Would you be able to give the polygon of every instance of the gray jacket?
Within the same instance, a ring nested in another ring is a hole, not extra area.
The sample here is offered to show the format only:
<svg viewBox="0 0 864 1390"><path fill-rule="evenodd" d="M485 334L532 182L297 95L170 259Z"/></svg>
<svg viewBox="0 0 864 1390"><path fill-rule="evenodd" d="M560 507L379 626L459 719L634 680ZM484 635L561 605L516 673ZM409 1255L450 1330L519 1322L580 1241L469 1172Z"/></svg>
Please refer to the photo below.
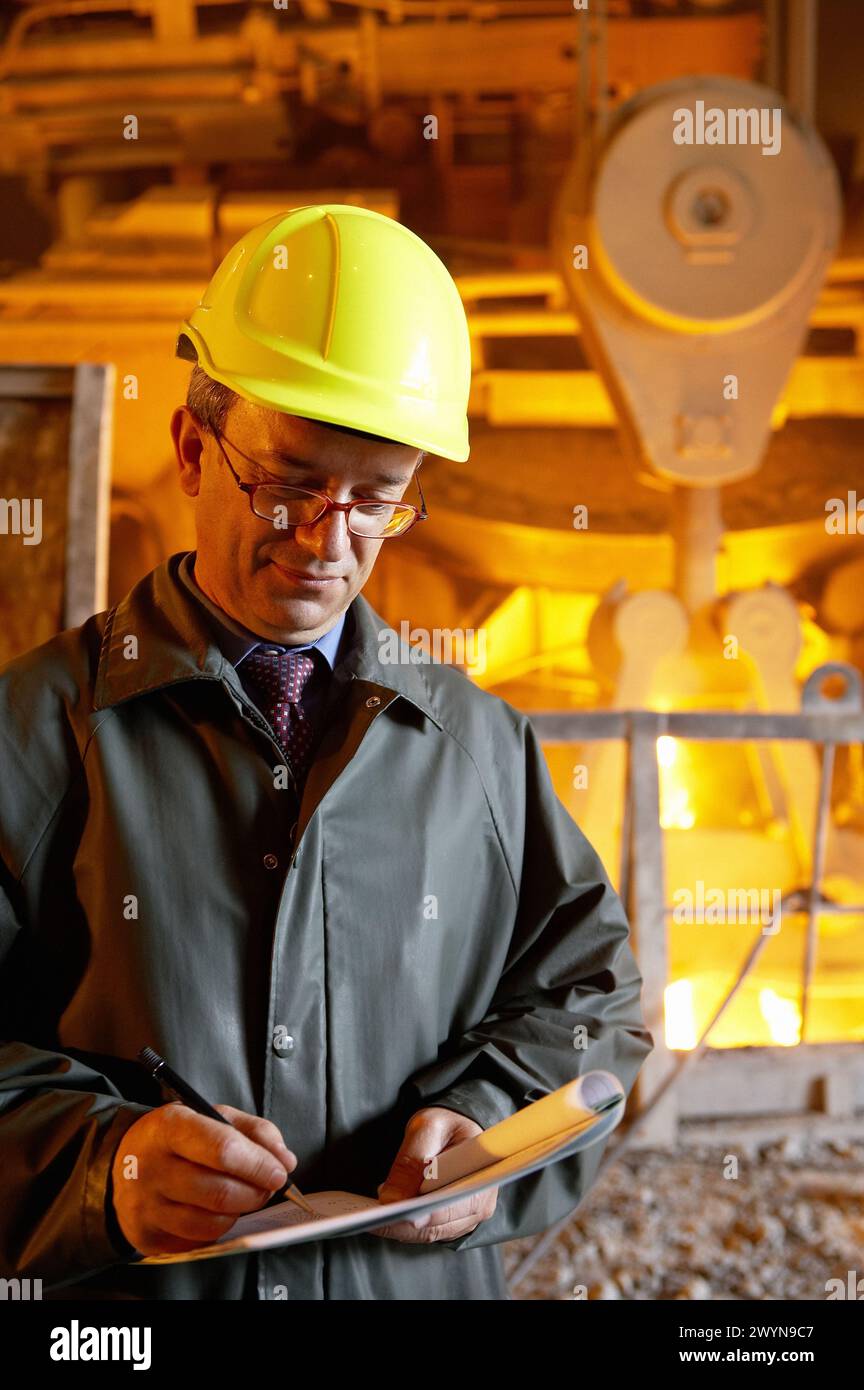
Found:
<svg viewBox="0 0 864 1390"><path fill-rule="evenodd" d="M332 676L325 728L299 804L273 773L284 761L270 729L217 647L201 609L176 579L177 554L138 583L121 603L6 665L0 680L0 1274L36 1277L63 1297L170 1299L506 1299L498 1245L544 1229L579 1205L595 1176L602 1144L500 1190L496 1213L467 1236L442 1245L409 1245L367 1233L270 1252L148 1268L129 1260L105 1209L112 1161L128 1126L165 1097L133 1059L148 1042L207 1097L273 1119L299 1160L295 1179L303 1190L343 1189L376 1196L413 1111L434 1101L489 1125L593 1067L615 1072L628 1091L653 1044L640 1012L640 985L624 912L594 851L554 794L541 750L527 718L446 665L382 662L383 622L361 596L350 607L354 642ZM578 1024L587 1029L588 1046L573 1047Z"/></svg>

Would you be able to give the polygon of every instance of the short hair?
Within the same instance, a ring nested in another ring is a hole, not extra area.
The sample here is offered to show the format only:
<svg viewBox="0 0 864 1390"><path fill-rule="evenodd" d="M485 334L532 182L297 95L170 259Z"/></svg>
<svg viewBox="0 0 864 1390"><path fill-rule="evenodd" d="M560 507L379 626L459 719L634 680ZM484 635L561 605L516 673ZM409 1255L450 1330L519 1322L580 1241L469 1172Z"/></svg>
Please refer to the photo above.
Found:
<svg viewBox="0 0 864 1390"><path fill-rule="evenodd" d="M223 431L231 406L240 398L236 391L212 378L196 363L192 369L187 390L186 405L202 425L212 433ZM399 442L386 437L327 421L314 422L345 433L388 443ZM422 451L420 461L425 457L426 451Z"/></svg>
<svg viewBox="0 0 864 1390"><path fill-rule="evenodd" d="M229 387L208 376L196 363L192 369L187 388L186 406L204 427L211 432L221 432L224 427L231 407L239 398L238 394Z"/></svg>

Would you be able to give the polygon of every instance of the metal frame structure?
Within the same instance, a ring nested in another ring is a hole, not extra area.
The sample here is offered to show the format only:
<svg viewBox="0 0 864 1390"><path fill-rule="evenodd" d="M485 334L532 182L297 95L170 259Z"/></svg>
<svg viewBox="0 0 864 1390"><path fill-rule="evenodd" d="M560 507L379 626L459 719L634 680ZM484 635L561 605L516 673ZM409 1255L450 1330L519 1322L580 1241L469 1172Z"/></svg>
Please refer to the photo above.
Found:
<svg viewBox="0 0 864 1390"><path fill-rule="evenodd" d="M442 164L449 163L453 135L504 130L529 97L571 93L577 74L578 13L564 0L346 0L336 15L326 0L299 0L300 11L275 8L271 0L249 0L239 24L226 0L39 0L16 15L0 45L0 144L6 167L24 170L39 184L49 172L69 176L121 168L190 167L231 159L279 160L293 141L296 123L285 115L285 100L318 110L347 127L361 127L390 106L407 109L413 122L431 110L441 116L441 138L434 151ZM761 58L761 23L758 11L634 17L613 0L604 0L610 7L609 79L621 96L678 71L727 71L752 76ZM148 132L147 140L116 138L120 113L135 112ZM73 18L82 29L75 41L59 45L43 26ZM108 32L86 25L89 17L108 13L116 18ZM199 9L211 11L209 23L199 27Z"/></svg>
<svg viewBox="0 0 864 1390"><path fill-rule="evenodd" d="M84 363L73 365L36 365L0 366L0 400L66 400L69 407L69 440L67 461L66 524L62 628L76 626L107 606L112 423L115 368L109 364Z"/></svg>
<svg viewBox="0 0 864 1390"><path fill-rule="evenodd" d="M465 306L471 335L473 372L471 414L498 425L556 425L568 427L612 428L618 420L601 378L594 368L529 370L497 368L490 362L496 340L519 337L572 339L581 336L580 319L566 299L563 280L556 269L505 270L456 275L456 282ZM864 277L864 258L838 258L829 268L824 289L809 318L810 329L846 330L851 340L849 349L830 356L800 354L773 412L772 427L777 430L789 419L838 414L851 419L864 414L864 311L859 284Z"/></svg>
<svg viewBox="0 0 864 1390"><path fill-rule="evenodd" d="M861 680L854 668L830 664L813 673L805 690L805 707L800 714L659 712L643 710L531 715L532 724L544 743L626 740L628 754L628 773L622 837L621 898L627 903L643 985L643 1013L656 1047L644 1063L634 1090L635 1110L630 1127L643 1146L675 1143L679 1120L821 1112L836 1117L852 1117L864 1111L864 1051L857 1044L800 1043L794 1047L708 1048L705 1040L757 959L767 938L760 936L732 988L691 1053L677 1054L666 1047L664 1031L664 992L668 983L667 907L663 858L657 742L660 737L728 742L794 740L822 747L819 805L814 836L812 884L785 898L784 907L807 915L806 951L802 965L803 1037L816 954L817 915L864 913L864 906L838 905L823 898L820 887L830 807L831 778L836 747L864 741L864 716L858 695ZM813 695L827 675L840 671L850 679L854 695L835 704Z"/></svg>
<svg viewBox="0 0 864 1390"><path fill-rule="evenodd" d="M113 405L115 369L112 364L81 363L74 367L69 453L69 479L64 622L67 627L77 626L107 606Z"/></svg>

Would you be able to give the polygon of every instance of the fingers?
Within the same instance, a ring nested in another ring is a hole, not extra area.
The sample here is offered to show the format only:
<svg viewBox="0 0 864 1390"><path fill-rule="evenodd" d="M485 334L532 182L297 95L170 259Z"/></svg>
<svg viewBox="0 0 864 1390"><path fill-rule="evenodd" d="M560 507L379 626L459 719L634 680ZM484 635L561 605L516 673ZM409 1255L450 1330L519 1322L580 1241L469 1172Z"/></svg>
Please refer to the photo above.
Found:
<svg viewBox="0 0 864 1390"><path fill-rule="evenodd" d="M385 1181L378 1189L379 1198L385 1202L417 1195L424 1179L424 1170L430 1158L439 1154L453 1142L480 1132L480 1127L466 1117L441 1107L428 1107L415 1113L407 1123L401 1145Z"/></svg>
<svg viewBox="0 0 864 1390"><path fill-rule="evenodd" d="M272 1192L285 1185L289 1174L286 1163L276 1158L269 1147L252 1138L238 1125L225 1125L211 1118L199 1115L183 1105L170 1105L165 1107L162 1137L168 1151L178 1157L241 1180L259 1189ZM245 1122L256 1118L246 1116L243 1125L250 1128Z"/></svg>
<svg viewBox="0 0 864 1390"><path fill-rule="evenodd" d="M164 1198L160 1198L153 1203L148 1215L155 1236L158 1231L158 1244L162 1247L165 1236L181 1239L194 1245L216 1241L230 1230L236 1220L236 1215L224 1216L184 1204L169 1201Z"/></svg>
<svg viewBox="0 0 864 1390"><path fill-rule="evenodd" d="M419 1213L415 1216L373 1229L370 1233L412 1244L429 1244L457 1239L473 1231L480 1222L487 1219L494 1213L499 1189L495 1187L468 1199L428 1212Z"/></svg>
<svg viewBox="0 0 864 1390"><path fill-rule="evenodd" d="M218 1172L212 1168L190 1162L169 1153L162 1164L159 1176L159 1194L171 1202L178 1202L219 1214L230 1215L234 1220L239 1215L260 1208L268 1199L268 1192L257 1186Z"/></svg>
<svg viewBox="0 0 864 1390"><path fill-rule="evenodd" d="M369 1233L409 1244L431 1244L453 1240L473 1231L480 1222L476 1218L469 1221L453 1223L443 1227L434 1227L429 1223L418 1227L410 1221L399 1222L382 1228L375 1228Z"/></svg>
<svg viewBox="0 0 864 1390"><path fill-rule="evenodd" d="M286 1147L277 1128L268 1121L227 1106L218 1107L230 1124L200 1115L178 1102L151 1109L130 1127L112 1163L112 1203L122 1234L141 1254L178 1253L219 1240L234 1224L239 1215L261 1208L273 1192L284 1186L298 1159ZM134 1171L127 1172L126 1163L131 1156L137 1160Z"/></svg>
<svg viewBox="0 0 864 1390"><path fill-rule="evenodd" d="M258 1116L247 1113L227 1105L217 1105L215 1108L238 1129L259 1145L269 1150L278 1161L286 1167L289 1173L296 1169L298 1160L295 1153L286 1146L278 1128L273 1122Z"/></svg>
<svg viewBox="0 0 864 1390"><path fill-rule="evenodd" d="M417 1195L424 1179L424 1169L428 1160L422 1155L416 1156L406 1153L404 1149L399 1151L392 1164L385 1182L378 1186L378 1198L383 1201L396 1201Z"/></svg>

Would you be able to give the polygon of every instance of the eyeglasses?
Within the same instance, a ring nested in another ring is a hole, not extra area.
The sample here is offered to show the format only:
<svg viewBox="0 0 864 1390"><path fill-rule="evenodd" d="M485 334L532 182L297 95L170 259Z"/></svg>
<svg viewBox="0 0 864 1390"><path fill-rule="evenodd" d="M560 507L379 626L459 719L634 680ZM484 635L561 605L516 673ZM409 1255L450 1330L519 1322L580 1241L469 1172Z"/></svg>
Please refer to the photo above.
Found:
<svg viewBox="0 0 864 1390"><path fill-rule="evenodd" d="M349 503L337 503L323 492L277 483L248 483L241 480L231 463L222 443L223 438L244 459L258 468L263 467L214 430L214 437L239 488L248 495L252 512L260 518L269 521L279 530L314 524L330 511L346 512L348 529L354 534L366 538L384 539L403 535L419 521L428 518L420 478L415 475L420 496L421 509L407 503L358 499Z"/></svg>

